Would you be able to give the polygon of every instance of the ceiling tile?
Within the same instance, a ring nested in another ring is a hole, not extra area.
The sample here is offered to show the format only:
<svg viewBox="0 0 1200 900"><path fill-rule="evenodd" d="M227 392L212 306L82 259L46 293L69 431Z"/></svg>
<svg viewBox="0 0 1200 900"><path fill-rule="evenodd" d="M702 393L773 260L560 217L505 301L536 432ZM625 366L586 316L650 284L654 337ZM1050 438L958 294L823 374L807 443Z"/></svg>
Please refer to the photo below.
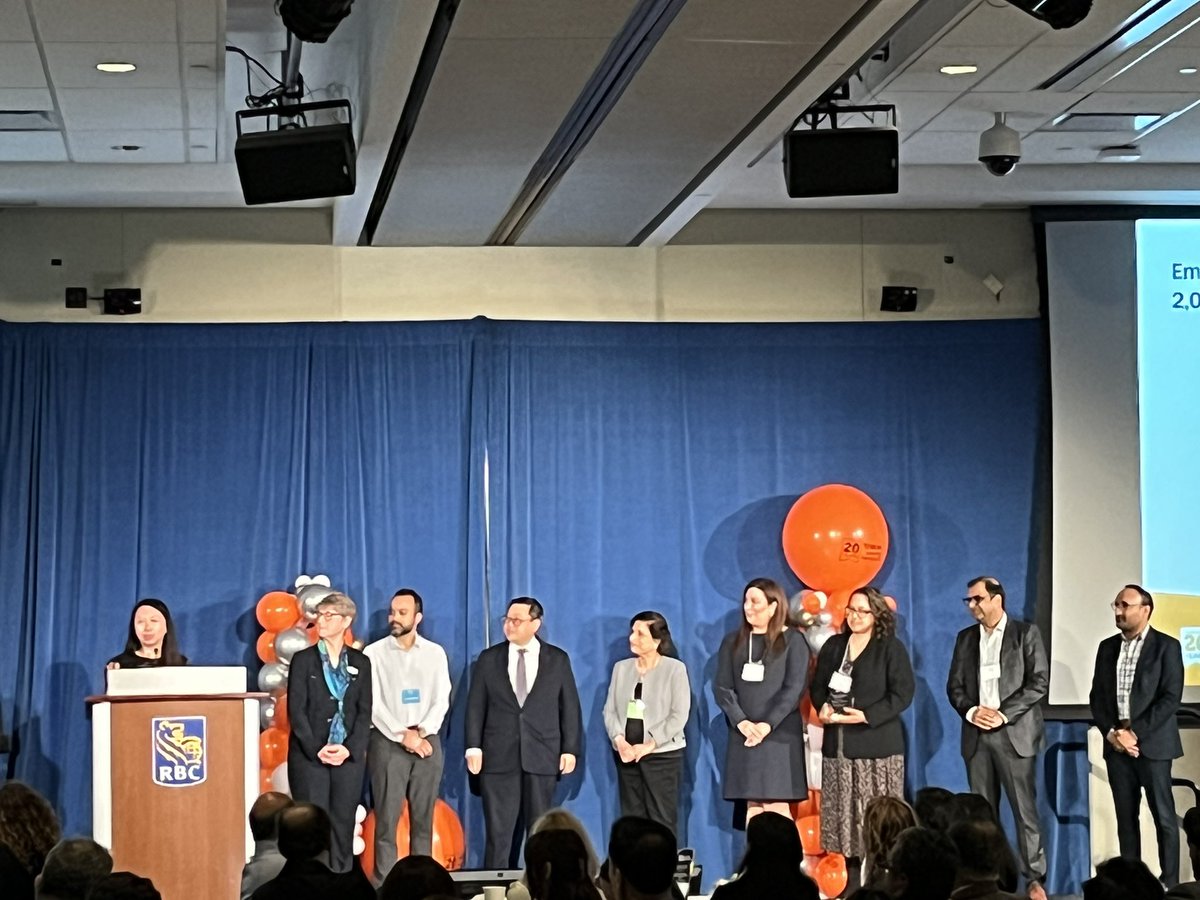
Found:
<svg viewBox="0 0 1200 900"><path fill-rule="evenodd" d="M217 84L218 63L216 53L216 45L212 43L188 43L183 45L184 53L184 74L186 86L190 88L204 88L215 89Z"/></svg>
<svg viewBox="0 0 1200 900"><path fill-rule="evenodd" d="M1056 46L1044 46L1039 42L1022 49L979 82L978 89L989 91L1031 91L1076 59L1078 50Z"/></svg>
<svg viewBox="0 0 1200 900"><path fill-rule="evenodd" d="M49 42L44 45L51 80L56 88L85 88L114 89L179 87L179 65L178 50L176 44L154 43L77 43ZM99 72L95 66L102 62L130 62L138 67L134 72L115 74Z"/></svg>
<svg viewBox="0 0 1200 900"><path fill-rule="evenodd" d="M34 41L34 35L27 12L24 0L0 0L0 33L6 41Z"/></svg>
<svg viewBox="0 0 1200 900"><path fill-rule="evenodd" d="M1083 98L1080 94L1041 92L1019 93L973 92L959 98L942 113L932 119L922 130L941 131L981 131L994 123L994 114L999 111L1007 114L1007 124L1021 133L1032 131Z"/></svg>
<svg viewBox="0 0 1200 900"><path fill-rule="evenodd" d="M186 136L188 145L187 149L188 161L195 163L215 163L217 155L217 136L215 130L193 129L187 132Z"/></svg>
<svg viewBox="0 0 1200 900"><path fill-rule="evenodd" d="M48 86L46 81L41 58L36 44L31 42L22 43L0 43L0 86L7 88L44 88Z"/></svg>
<svg viewBox="0 0 1200 900"><path fill-rule="evenodd" d="M914 60L887 84L888 91L932 91L937 92L966 91L984 79L1011 56L1013 51L1009 48L989 46L951 48L939 46L932 47ZM974 74L949 76L941 73L938 68L950 64L974 64L979 70Z"/></svg>
<svg viewBox="0 0 1200 900"><path fill-rule="evenodd" d="M902 144L900 153L901 175L903 179L903 167L907 164L927 164L932 163L961 164L976 163L978 158L978 132L938 132L923 131L911 136Z"/></svg>
<svg viewBox="0 0 1200 900"><path fill-rule="evenodd" d="M897 111L898 127L902 134L908 134L918 130L962 95L957 92L948 93L930 92L904 92L887 90L874 99L878 102L896 105Z"/></svg>
<svg viewBox="0 0 1200 900"><path fill-rule="evenodd" d="M945 47L966 47L989 46L1017 48L1034 40L1046 31L1045 24L1006 3L996 5L984 1L937 41L939 45Z"/></svg>
<svg viewBox="0 0 1200 900"><path fill-rule="evenodd" d="M143 129L182 129L181 93L177 90L154 89L99 90L95 89L65 89L57 93L65 126L70 133L79 130L112 130L116 128Z"/></svg>
<svg viewBox="0 0 1200 900"><path fill-rule="evenodd" d="M58 162L68 160L61 133L56 131L46 132L0 132L0 162Z"/></svg>
<svg viewBox="0 0 1200 900"><path fill-rule="evenodd" d="M1149 92L1143 93L1100 92L1091 94L1071 108L1072 113L1157 113L1168 114L1182 109L1193 103L1200 95L1200 91L1186 93Z"/></svg>
<svg viewBox="0 0 1200 900"><path fill-rule="evenodd" d="M27 89L0 88L0 109L14 111L50 110L54 107L50 91L44 88Z"/></svg>
<svg viewBox="0 0 1200 900"><path fill-rule="evenodd" d="M70 0L32 0L34 14L41 39L47 42L164 42L175 43L177 39L176 0ZM190 4L194 0L181 0Z"/></svg>
<svg viewBox="0 0 1200 900"><path fill-rule="evenodd" d="M179 4L179 22L181 39L186 42L212 42L218 38L218 4L212 0L188 0Z"/></svg>
<svg viewBox="0 0 1200 900"><path fill-rule="evenodd" d="M1106 93L1127 91L1134 92L1195 91L1200 93L1200 73L1185 75L1178 70L1185 67L1200 67L1200 51L1182 47L1167 46L1142 57L1119 74L1105 82L1097 89Z"/></svg>
<svg viewBox="0 0 1200 900"><path fill-rule="evenodd" d="M215 90L191 89L186 92L188 127L195 129L212 129L216 127L217 109Z"/></svg>
<svg viewBox="0 0 1200 900"><path fill-rule="evenodd" d="M74 161L84 163L174 163L185 162L184 143L184 131L143 130L114 130L72 133L69 137L71 157ZM126 145L141 147L135 152L112 148Z"/></svg>

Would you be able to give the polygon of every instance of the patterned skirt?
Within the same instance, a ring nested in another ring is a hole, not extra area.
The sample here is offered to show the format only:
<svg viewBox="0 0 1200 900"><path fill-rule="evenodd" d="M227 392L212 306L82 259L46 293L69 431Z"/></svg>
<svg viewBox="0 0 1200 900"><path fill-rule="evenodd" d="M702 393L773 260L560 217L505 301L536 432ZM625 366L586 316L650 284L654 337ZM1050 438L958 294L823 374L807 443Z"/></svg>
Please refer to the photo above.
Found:
<svg viewBox="0 0 1200 900"><path fill-rule="evenodd" d="M849 857L864 857L862 824L866 804L876 796L889 795L902 798L904 787L904 757L900 755L867 759L845 759L839 749L838 756L822 759L822 783L820 816L822 845L824 850L837 852Z"/></svg>

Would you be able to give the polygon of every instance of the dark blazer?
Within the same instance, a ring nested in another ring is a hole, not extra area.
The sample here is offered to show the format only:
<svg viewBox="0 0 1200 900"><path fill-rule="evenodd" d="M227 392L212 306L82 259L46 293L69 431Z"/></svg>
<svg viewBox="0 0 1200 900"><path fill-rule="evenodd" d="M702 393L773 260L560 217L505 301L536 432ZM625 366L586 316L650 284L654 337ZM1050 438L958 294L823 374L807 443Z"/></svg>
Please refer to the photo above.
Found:
<svg viewBox="0 0 1200 900"><path fill-rule="evenodd" d="M252 900L327 900L332 897L341 900L375 900L376 894L370 883L356 862L349 872L341 873L333 872L325 865L315 860L291 860L286 862L278 875L257 889L252 896Z"/></svg>
<svg viewBox="0 0 1200 900"><path fill-rule="evenodd" d="M837 755L838 733L842 732L842 753L846 759L873 759L905 754L903 731L899 716L911 704L915 689L914 677L908 653L902 642L894 636L883 638L875 636L855 661L853 671L852 706L864 712L866 725L828 725L824 727L823 755L829 757ZM819 711L828 698L830 677L840 667L849 639L849 632L831 636L820 650L810 692L813 705Z"/></svg>
<svg viewBox="0 0 1200 900"><path fill-rule="evenodd" d="M1015 620L1010 616L1007 621L1001 642L999 691L1001 712L1009 722L1000 728L1020 757L1033 757L1044 744L1044 723L1040 704L1048 692L1049 664L1039 630L1035 625ZM966 721L967 712L980 704L979 670L980 664L979 645L981 624L976 623L958 633L955 643L946 689L951 704L962 718L961 751L965 759L973 756L982 730Z"/></svg>
<svg viewBox="0 0 1200 900"><path fill-rule="evenodd" d="M338 707L326 684L317 646L311 646L296 653L291 659L287 687L287 706L290 725L289 754L296 751L309 760L316 762L318 752L327 742L330 723ZM370 660L365 654L355 648L345 647L342 651L348 654L348 666L352 669L351 682L344 697L343 708L347 735L344 744L350 754L350 760L360 762L365 760L371 724L372 689Z"/></svg>
<svg viewBox="0 0 1200 900"><path fill-rule="evenodd" d="M580 755L582 732L581 709L569 657L559 648L540 640L537 677L523 707L518 704L508 676L509 643L504 641L481 652L474 666L468 696L465 739L467 748L479 748L483 751L482 772L487 773L525 772L533 774L556 775L559 771L559 758L562 753Z"/></svg>
<svg viewBox="0 0 1200 900"><path fill-rule="evenodd" d="M1149 759L1173 759L1183 757L1183 752L1176 716L1181 702L1184 679L1181 645L1177 639L1148 627L1138 660L1130 697L1130 728L1137 737L1140 755ZM1119 633L1102 641L1098 648L1089 700L1092 718L1103 736L1118 725L1116 669L1123 638ZM1117 751L1105 740L1104 751L1106 756Z"/></svg>

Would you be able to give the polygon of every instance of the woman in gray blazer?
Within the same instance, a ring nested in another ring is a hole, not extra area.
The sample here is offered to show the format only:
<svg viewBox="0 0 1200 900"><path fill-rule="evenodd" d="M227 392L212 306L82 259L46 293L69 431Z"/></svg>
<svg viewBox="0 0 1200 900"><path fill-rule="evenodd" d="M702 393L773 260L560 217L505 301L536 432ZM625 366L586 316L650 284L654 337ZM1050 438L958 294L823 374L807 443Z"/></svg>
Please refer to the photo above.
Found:
<svg viewBox="0 0 1200 900"><path fill-rule="evenodd" d="M643 611L631 618L629 642L633 657L617 662L613 669L603 715L606 731L613 747L617 769L621 816L640 816L661 823L678 836L677 821L680 777L685 745L684 729L690 713L690 686L686 667L678 658L665 618L656 611Z"/></svg>

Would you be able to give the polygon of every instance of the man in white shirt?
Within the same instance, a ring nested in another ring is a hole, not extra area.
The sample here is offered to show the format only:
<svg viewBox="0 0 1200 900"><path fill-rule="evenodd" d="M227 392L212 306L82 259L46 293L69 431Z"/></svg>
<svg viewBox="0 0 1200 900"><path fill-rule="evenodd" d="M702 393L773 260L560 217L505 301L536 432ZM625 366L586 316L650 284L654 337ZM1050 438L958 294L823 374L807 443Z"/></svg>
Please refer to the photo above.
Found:
<svg viewBox="0 0 1200 900"><path fill-rule="evenodd" d="M433 812L440 785L444 762L439 733L449 707L451 686L446 653L441 646L419 635L417 629L423 618L423 599L414 589L402 588L393 595L388 613L390 635L369 645L364 652L371 659L373 678L372 728L367 762L375 811L375 878L381 883L397 859L396 831L404 803L408 802L409 814L410 854L432 855Z"/></svg>

